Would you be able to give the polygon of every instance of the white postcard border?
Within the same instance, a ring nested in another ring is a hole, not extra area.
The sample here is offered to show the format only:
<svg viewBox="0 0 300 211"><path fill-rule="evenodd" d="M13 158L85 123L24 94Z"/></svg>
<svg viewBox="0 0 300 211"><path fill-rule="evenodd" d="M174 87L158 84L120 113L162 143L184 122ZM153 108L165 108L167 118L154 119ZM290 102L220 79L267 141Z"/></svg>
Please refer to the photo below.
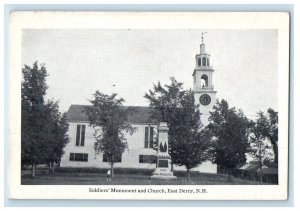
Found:
<svg viewBox="0 0 300 211"><path fill-rule="evenodd" d="M9 66L9 113L8 117L9 123L9 134L8 188L9 198L22 199L134 199L139 200L143 199L168 200L172 199L177 200L276 200L287 200L288 170L288 138L289 62L289 13L270 12L266 13L250 12L246 13L230 12L213 13L203 12L11 12L10 19L9 53L10 57ZM125 185L115 186L51 185L21 185L21 164L20 160L21 128L21 70L21 47L22 29L35 29L47 28L74 29L88 28L107 29L120 29L124 28L141 29L233 29L278 29L278 56L280 60L278 68L279 83L278 88L279 136L279 184L266 186L252 185L221 185L187 186L182 185L174 186L143 186ZM161 189L187 189L203 188L207 189L207 194L186 194L148 193L144 194L134 193L90 193L88 188L101 188L136 189L156 190Z"/></svg>

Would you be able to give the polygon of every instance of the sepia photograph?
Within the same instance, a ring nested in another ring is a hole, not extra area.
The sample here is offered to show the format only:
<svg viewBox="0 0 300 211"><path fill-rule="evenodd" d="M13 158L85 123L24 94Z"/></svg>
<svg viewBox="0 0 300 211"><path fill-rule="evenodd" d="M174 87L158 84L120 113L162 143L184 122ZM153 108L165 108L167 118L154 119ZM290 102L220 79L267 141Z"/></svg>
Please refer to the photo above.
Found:
<svg viewBox="0 0 300 211"><path fill-rule="evenodd" d="M265 17L266 22L279 27L251 27L251 14L234 27L219 27L228 16L221 14L174 14L162 13L161 17L165 27L158 24L160 15L139 13L92 14L102 22L113 19L112 27L102 26L88 26L69 27L49 19L56 14L24 13L13 17L12 25L22 21L23 16L34 19L47 17L51 25L46 27L25 25L18 28L18 33L12 30L10 35L18 37L18 47L15 51L11 73L18 76L10 85L16 92L11 99L18 111L13 114L19 125L10 137L11 144L16 143L19 149L10 149L10 156L18 157L8 166L13 174L10 180L12 186L28 191L52 188L55 192L62 188L83 188L87 198L133 198L137 196L144 199L206 199L230 199L229 196L212 196L218 189L239 188L244 192L248 186L249 194L232 196L233 199L284 199L287 193L288 139L288 54L288 15L283 13L265 14L252 14L254 18ZM77 20L84 14L68 13L66 19ZM213 16L221 18L210 28L205 20L214 24ZM58 198L74 198L70 191L68 196L57 194ZM21 195L15 192L11 197L26 198L26 194ZM262 197L257 194L260 190L271 195ZM191 24L181 25L181 20L191 20ZM282 193L272 197L272 188ZM284 21L278 23L271 21L274 17ZM194 18L201 20L199 25L195 24ZM245 24L250 23L250 27L236 27ZM46 194L42 198L54 197Z"/></svg>

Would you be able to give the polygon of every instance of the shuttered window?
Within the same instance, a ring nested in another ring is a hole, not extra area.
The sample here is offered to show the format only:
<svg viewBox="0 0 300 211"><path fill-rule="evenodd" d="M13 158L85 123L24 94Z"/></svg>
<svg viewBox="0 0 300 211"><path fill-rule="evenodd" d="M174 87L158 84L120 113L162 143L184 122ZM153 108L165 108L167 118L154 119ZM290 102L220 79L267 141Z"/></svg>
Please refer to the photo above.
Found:
<svg viewBox="0 0 300 211"><path fill-rule="evenodd" d="M147 148L148 148L149 145L148 144L149 140L148 142L149 138L149 127L145 127L145 138L144 147Z"/></svg>
<svg viewBox="0 0 300 211"><path fill-rule="evenodd" d="M85 131L86 125L82 125L81 129L82 127L81 134L81 146L84 146L85 138Z"/></svg>
<svg viewBox="0 0 300 211"><path fill-rule="evenodd" d="M81 125L77 125L76 139L76 146L79 146L80 138L80 133Z"/></svg>
<svg viewBox="0 0 300 211"><path fill-rule="evenodd" d="M154 130L153 129L155 128L151 127L150 128L150 147L148 148L153 148L153 142Z"/></svg>
<svg viewBox="0 0 300 211"><path fill-rule="evenodd" d="M85 142L85 135L86 125L82 125L78 124L77 126L76 137L76 146L84 146Z"/></svg>
<svg viewBox="0 0 300 211"><path fill-rule="evenodd" d="M150 126L146 126L145 129L145 135L144 144L144 148L153 148L154 138L154 127Z"/></svg>

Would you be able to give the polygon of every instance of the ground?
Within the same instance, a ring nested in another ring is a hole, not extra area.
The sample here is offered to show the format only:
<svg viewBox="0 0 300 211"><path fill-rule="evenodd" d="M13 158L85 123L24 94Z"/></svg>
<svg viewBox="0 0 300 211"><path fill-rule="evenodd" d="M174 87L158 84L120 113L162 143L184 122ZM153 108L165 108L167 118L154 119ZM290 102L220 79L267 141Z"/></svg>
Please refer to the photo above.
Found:
<svg viewBox="0 0 300 211"><path fill-rule="evenodd" d="M192 175L190 181L186 181L184 174L178 175L177 180L151 180L149 175L129 174L124 173L122 174L115 174L115 178L111 181L106 181L106 174L102 173L74 173L58 172L53 175L45 174L38 174L34 179L28 173L22 172L22 177L21 181L22 185L259 185L260 182L243 179L232 177L232 181L228 182L227 180L228 176L223 174L202 174Z"/></svg>

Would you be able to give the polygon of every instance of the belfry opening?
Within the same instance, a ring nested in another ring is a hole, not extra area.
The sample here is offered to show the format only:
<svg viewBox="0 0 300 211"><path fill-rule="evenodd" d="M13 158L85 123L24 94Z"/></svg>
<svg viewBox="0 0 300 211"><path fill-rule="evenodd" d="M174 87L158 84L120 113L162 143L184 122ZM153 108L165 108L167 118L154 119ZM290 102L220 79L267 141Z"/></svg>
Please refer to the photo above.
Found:
<svg viewBox="0 0 300 211"><path fill-rule="evenodd" d="M204 74L201 76L201 87L208 87L208 76Z"/></svg>

